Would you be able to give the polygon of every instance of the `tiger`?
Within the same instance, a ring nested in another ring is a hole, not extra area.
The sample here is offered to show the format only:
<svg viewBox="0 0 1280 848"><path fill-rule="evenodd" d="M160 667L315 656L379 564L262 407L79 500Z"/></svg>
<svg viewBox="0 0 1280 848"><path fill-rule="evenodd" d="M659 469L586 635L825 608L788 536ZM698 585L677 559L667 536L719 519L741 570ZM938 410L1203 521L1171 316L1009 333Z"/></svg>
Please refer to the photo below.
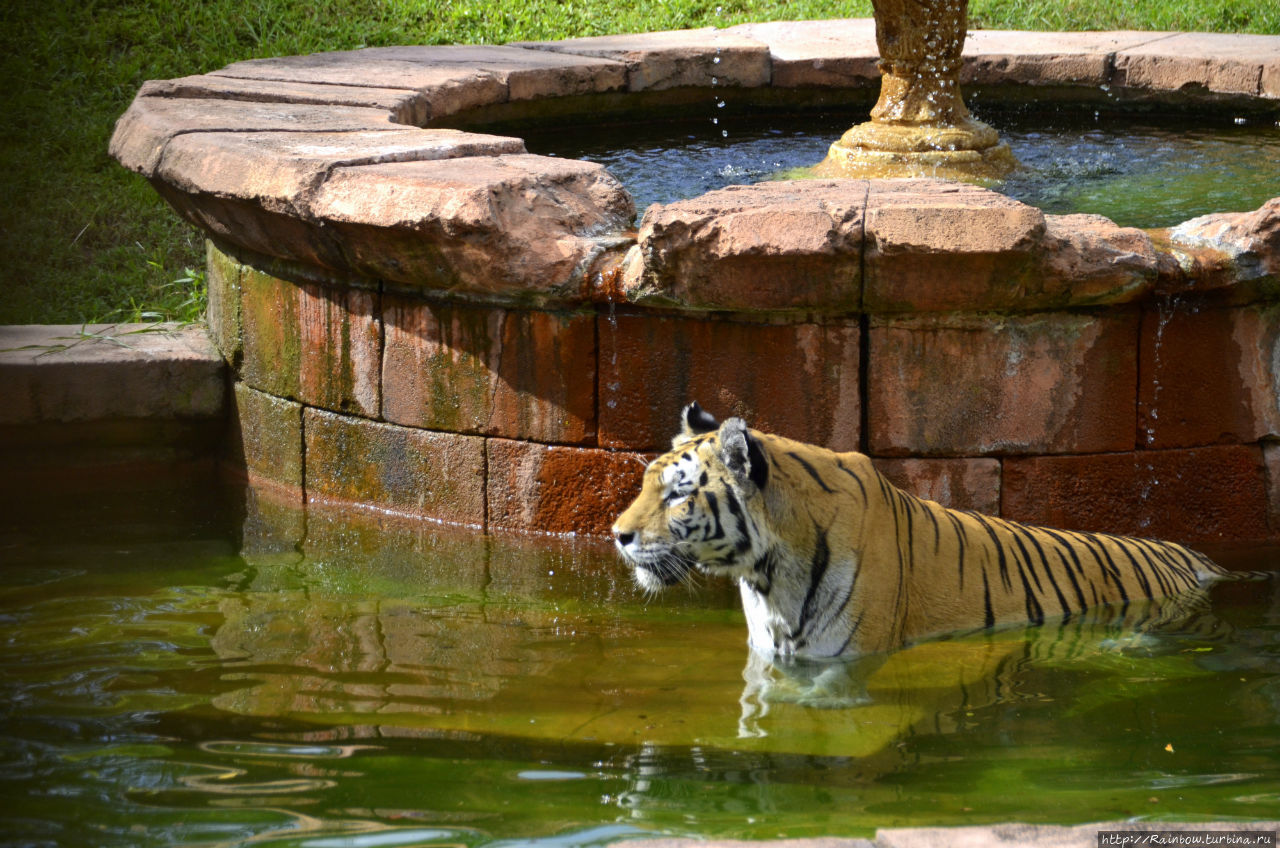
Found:
<svg viewBox="0 0 1280 848"><path fill-rule="evenodd" d="M847 658L894 650L917 641L945 634L1072 618L1093 607L1197 594L1221 580L1262 579L1267 572L1228 572L1202 554L1173 542L1029 525L971 511L953 510L900 489L874 468L869 457L857 452L838 452L750 429L740 417L719 421L695 402L684 407L671 450L646 466L639 495L612 524L613 543L641 589L649 593L705 575L737 579L752 649L779 659Z"/></svg>

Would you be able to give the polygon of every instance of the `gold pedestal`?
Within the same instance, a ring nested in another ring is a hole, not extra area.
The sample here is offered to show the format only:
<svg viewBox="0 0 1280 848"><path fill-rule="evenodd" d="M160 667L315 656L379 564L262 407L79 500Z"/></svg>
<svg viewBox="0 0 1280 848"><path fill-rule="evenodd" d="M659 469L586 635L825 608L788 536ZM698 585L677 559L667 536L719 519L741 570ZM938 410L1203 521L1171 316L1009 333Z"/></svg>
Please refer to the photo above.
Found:
<svg viewBox="0 0 1280 848"><path fill-rule="evenodd" d="M995 130L972 117L963 101L958 84L962 50L967 28L967 0L873 0L882 77L879 99L871 112L871 121L853 127L831 146L827 158L811 172L817 177L937 177L953 179L1000 179L1019 166L1008 145L1000 141Z"/></svg>

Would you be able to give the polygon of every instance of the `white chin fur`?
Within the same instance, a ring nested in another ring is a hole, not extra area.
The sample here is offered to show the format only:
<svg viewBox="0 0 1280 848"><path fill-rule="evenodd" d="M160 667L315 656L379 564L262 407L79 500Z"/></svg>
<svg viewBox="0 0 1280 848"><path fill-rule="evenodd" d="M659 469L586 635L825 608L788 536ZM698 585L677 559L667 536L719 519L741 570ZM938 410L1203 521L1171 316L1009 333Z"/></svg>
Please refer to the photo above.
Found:
<svg viewBox="0 0 1280 848"><path fill-rule="evenodd" d="M634 580L641 589L648 593L656 593L662 591L665 587L664 582L647 569L640 567L634 567L633 572Z"/></svg>

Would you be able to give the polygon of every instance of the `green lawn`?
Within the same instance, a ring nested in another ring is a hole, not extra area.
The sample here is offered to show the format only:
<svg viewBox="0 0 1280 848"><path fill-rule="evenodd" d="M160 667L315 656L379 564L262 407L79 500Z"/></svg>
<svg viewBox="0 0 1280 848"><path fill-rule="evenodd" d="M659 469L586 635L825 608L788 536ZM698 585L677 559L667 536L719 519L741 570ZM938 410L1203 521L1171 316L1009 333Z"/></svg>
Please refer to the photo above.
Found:
<svg viewBox="0 0 1280 848"><path fill-rule="evenodd" d="M200 276L203 243L198 234L175 217L142 179L119 167L105 152L113 126L144 80L206 72L244 58L405 43L493 43L772 20L870 16L870 0L759 0L634 0L630 2L527 0L524 4L449 0L140 0L115 3L9 0L0 11L0 68L4 82L0 132L0 323L60 323L157 315L189 318L198 309ZM1037 0L971 0L973 27L1024 29L1166 29L1280 33L1280 4L1273 0Z"/></svg>

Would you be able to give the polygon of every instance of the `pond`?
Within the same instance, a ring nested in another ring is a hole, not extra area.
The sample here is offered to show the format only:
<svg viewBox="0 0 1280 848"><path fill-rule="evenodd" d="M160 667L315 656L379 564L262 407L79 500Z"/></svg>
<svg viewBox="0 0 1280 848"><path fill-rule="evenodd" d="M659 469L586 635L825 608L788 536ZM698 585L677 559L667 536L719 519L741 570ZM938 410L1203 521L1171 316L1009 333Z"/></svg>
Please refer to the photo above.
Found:
<svg viewBox="0 0 1280 848"><path fill-rule="evenodd" d="M1065 106L1051 113L1026 109L984 109L979 116L998 129L1024 167L994 188L1052 214L1089 213L1105 215L1122 226L1167 227L1209 212L1251 211L1280 192L1280 126L1270 117L1235 118L1228 115L1131 115ZM641 212L653 202L668 203L729 185L759 182L822 161L830 144L848 127L867 118L865 112L835 111L820 114L711 116L715 109L709 106L707 118L598 126L580 133L521 131L531 152L583 159L603 164L631 191Z"/></svg>
<svg viewBox="0 0 1280 848"><path fill-rule="evenodd" d="M1213 594L1213 613L1173 632L1132 634L1107 624L1107 617L935 641L860 663L779 670L750 657L735 592L712 584L646 599L606 545L594 541L479 537L470 532L372 517L296 511L251 497L227 509L219 495L184 492L151 497L65 498L60 508L7 512L0 527L3 744L1 843L34 845L209 846L596 845L641 835L670 834L750 838L872 834L877 827L1029 821L1266 819L1280 807L1280 581L1223 586ZM1275 567L1274 552L1252 551L1252 567Z"/></svg>

